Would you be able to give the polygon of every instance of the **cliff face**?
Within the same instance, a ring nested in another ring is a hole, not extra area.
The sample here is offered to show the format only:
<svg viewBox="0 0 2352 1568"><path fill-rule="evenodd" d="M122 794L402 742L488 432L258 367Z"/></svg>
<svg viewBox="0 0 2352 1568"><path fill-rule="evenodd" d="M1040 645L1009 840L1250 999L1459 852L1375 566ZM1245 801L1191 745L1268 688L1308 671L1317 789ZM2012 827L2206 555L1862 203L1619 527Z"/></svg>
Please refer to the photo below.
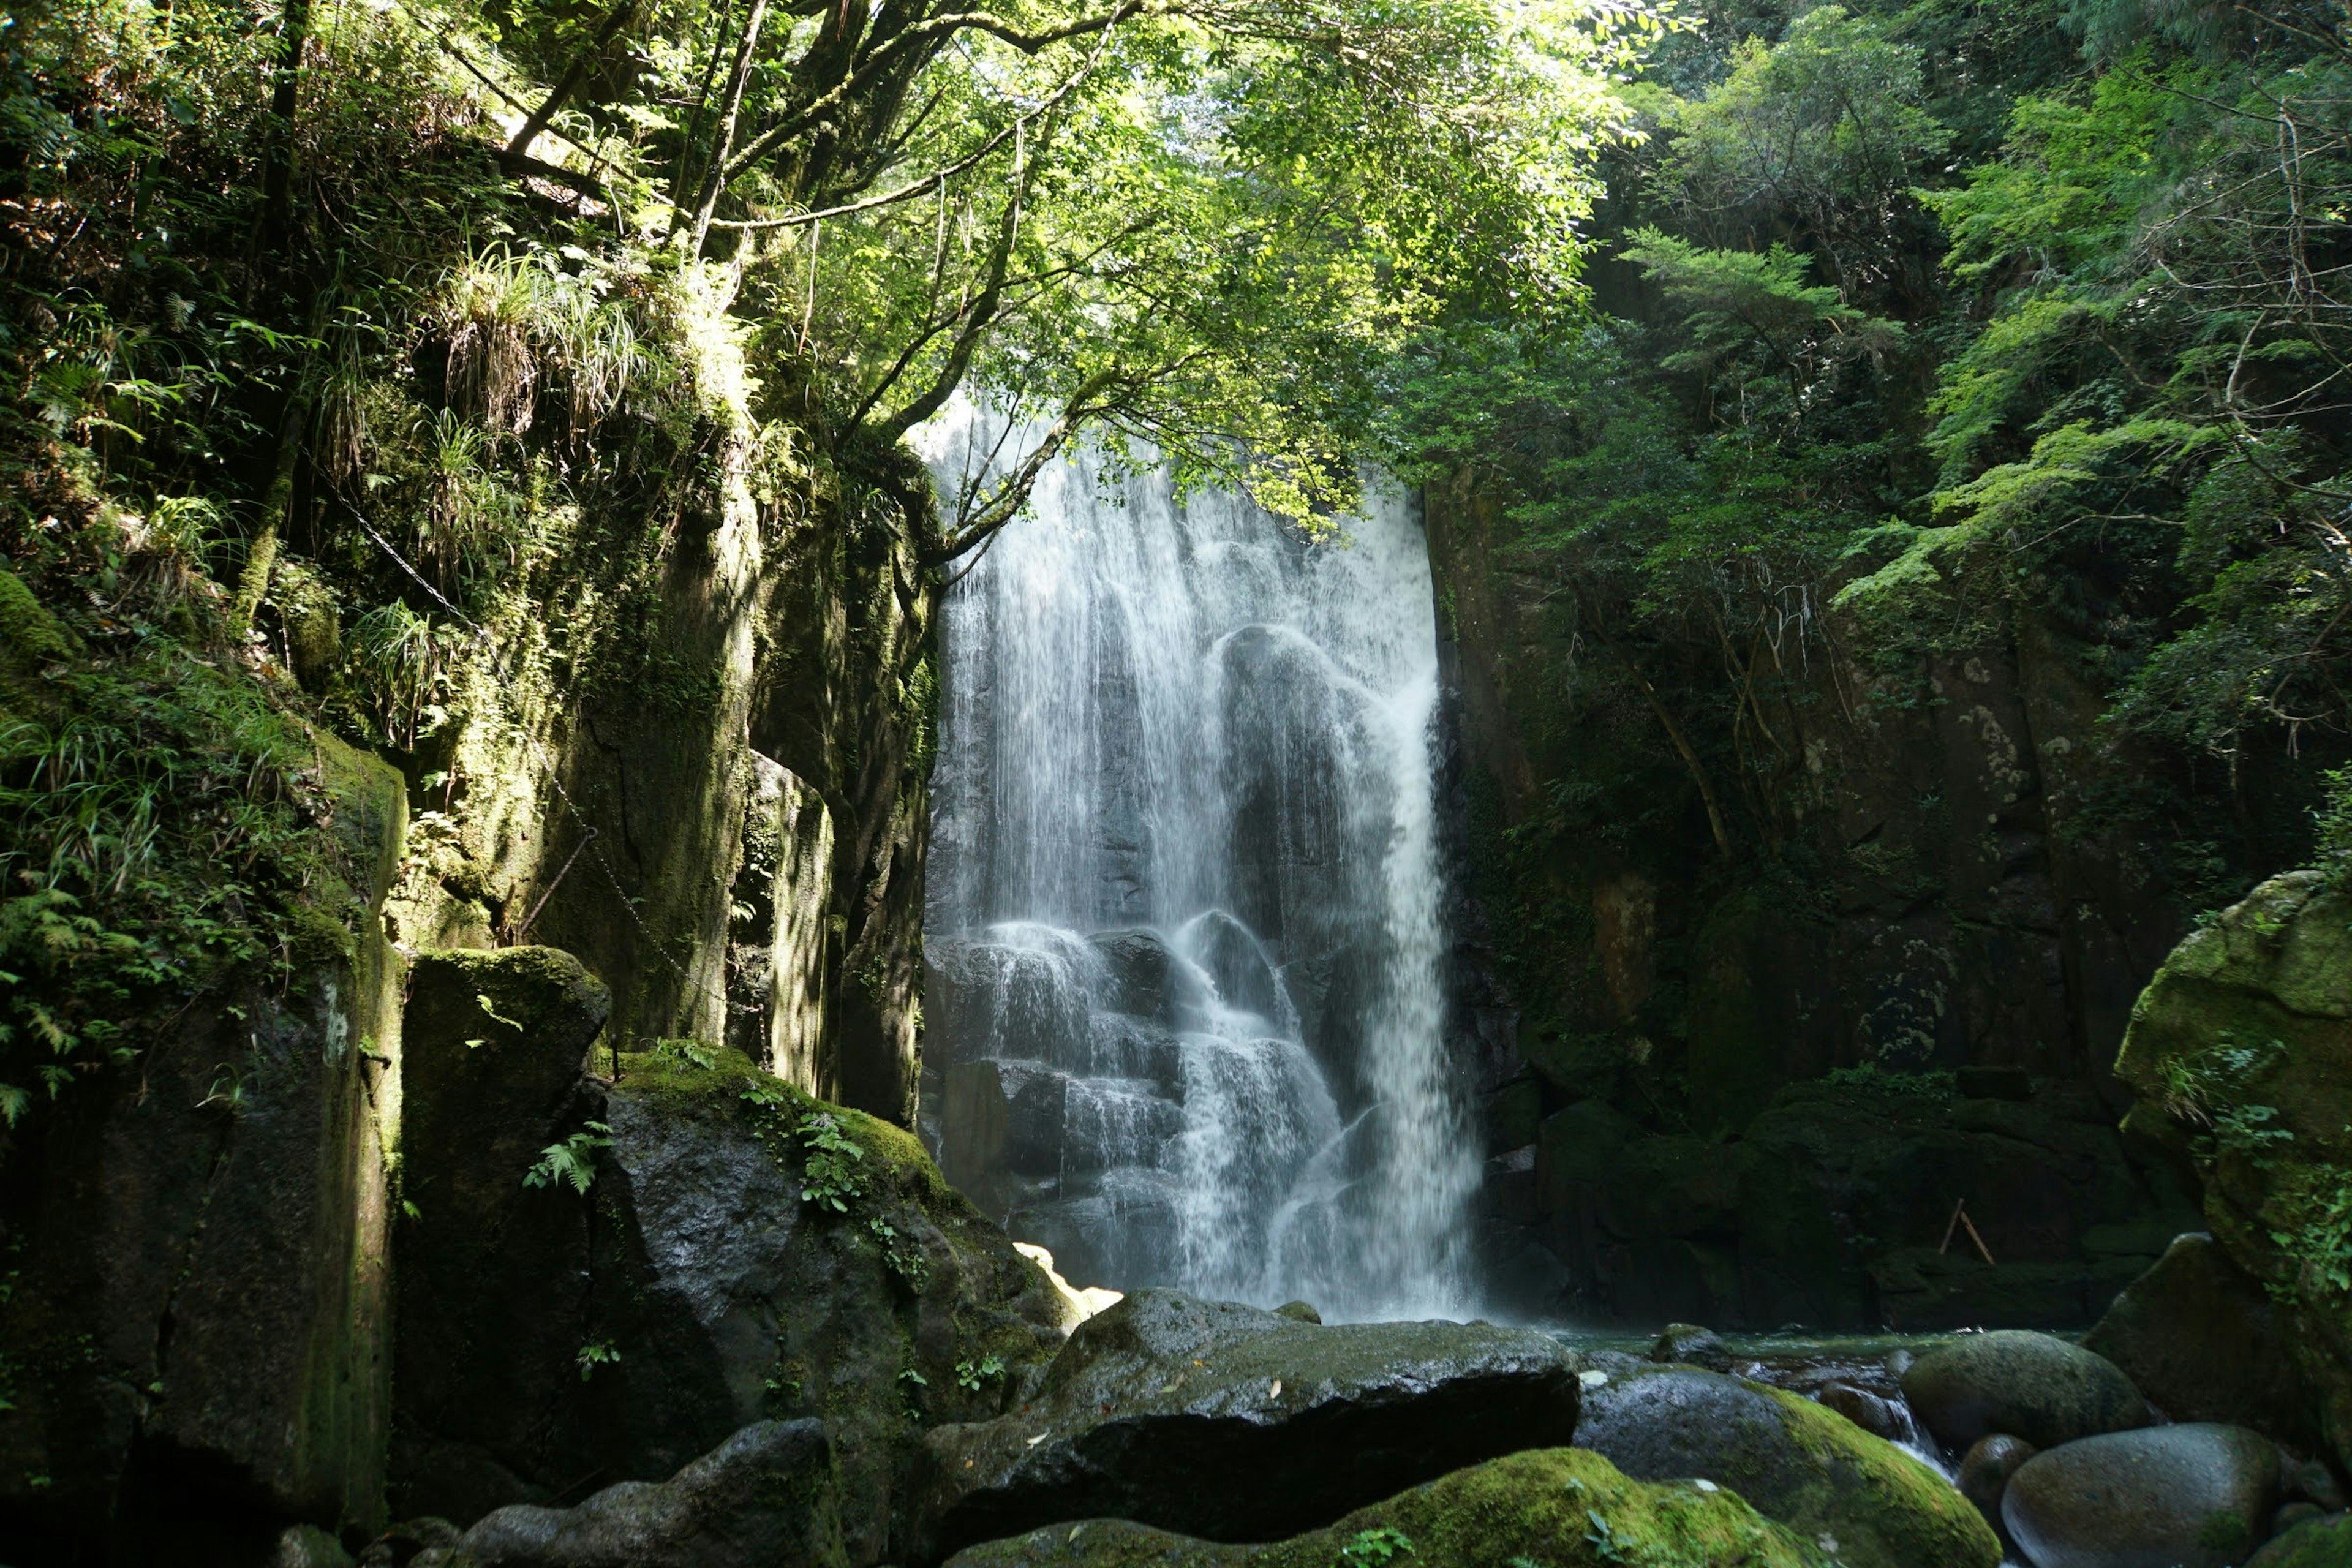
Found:
<svg viewBox="0 0 2352 1568"><path fill-rule="evenodd" d="M2178 933L2178 917L2131 838L2102 823L2116 796L2145 782L2146 765L2096 723L2102 702L2084 649L2047 625L2022 623L1969 649L1902 663L1874 656L1864 629L1815 602L1796 605L1778 647L1770 698L1725 679L1730 655L1608 643L1523 571L1494 502L1463 485L1427 496L1431 551L1452 658L1469 879L1487 931L1483 961L1507 980L1517 1012L1515 1050L1486 1053L1494 1244L1522 1288L1548 1297L1573 1286L1583 1311L1739 1321L2084 1321L2160 1247L2187 1210L2169 1179L2137 1163L2107 1128L2128 1098L2109 1071L2135 997ZM1637 1217L1595 1142L1660 1151L1664 1171L1689 1170L1721 1186L1670 1222ZM1734 767L1753 753L1778 787L1742 801ZM1728 858L1710 819L1743 813ZM1890 1118L1927 1122L1889 1142L1877 1132ZM1985 1249L1952 1226L1962 1202ZM1641 800L1638 827L1613 815L1629 795ZM1709 723L1735 733L1710 755L1707 751Z"/></svg>
<svg viewBox="0 0 2352 1568"><path fill-rule="evenodd" d="M70 577L0 583L7 616L0 710L23 733L72 737L121 709L128 734L170 700L189 747L233 755L195 778L224 802L220 837L194 836L171 869L199 891L100 953L223 931L217 963L128 974L118 1004L140 1021L120 1047L58 1079L57 1094L1 1131L0 1533L45 1562L109 1552L124 1560L245 1561L289 1521L373 1530L423 1461L395 1456L394 1428L417 1426L419 1364L394 1372L395 1277L446 1252L420 1227L460 1175L506 1194L560 1128L520 1120L478 1147L404 1145L404 1009L447 1007L446 984L409 998L409 968L545 943L610 992L609 1008L569 1036L555 1110L589 1092L580 1058L609 1079L630 1051L735 1047L800 1089L904 1124L914 1114L935 581L920 557L932 521L924 473L901 454L823 458L788 449L801 434L708 389L743 382L739 361L702 365L693 419L660 487L607 486L531 521L492 593L464 592L407 542L289 537L249 643L218 634L219 593L185 570L171 619L138 634L73 631ZM435 612L423 658L387 681L370 622L340 626L335 604L373 570ZM528 491L539 456L513 447L477 482ZM454 1048L461 1058L511 1019L496 1003ZM559 1388L576 1381L577 1335L552 1348ZM36 1005L69 995L72 973L36 976ZM91 538L126 526L96 505L77 519ZM284 823L253 817L273 790L293 802ZM271 936L236 945L266 901ZM73 901L58 904L60 942L77 941ZM174 803L193 832L212 797Z"/></svg>

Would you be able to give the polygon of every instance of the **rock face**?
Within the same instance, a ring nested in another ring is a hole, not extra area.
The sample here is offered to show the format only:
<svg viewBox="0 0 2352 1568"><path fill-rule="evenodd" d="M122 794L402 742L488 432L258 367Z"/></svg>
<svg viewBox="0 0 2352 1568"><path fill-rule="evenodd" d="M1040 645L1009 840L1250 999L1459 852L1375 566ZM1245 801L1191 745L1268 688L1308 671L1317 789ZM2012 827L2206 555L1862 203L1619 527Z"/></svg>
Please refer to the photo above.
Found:
<svg viewBox="0 0 2352 1568"><path fill-rule="evenodd" d="M514 1345L510 1371L474 1390L424 1379L395 1491L402 1512L472 1519L498 1504L546 1501L583 1477L656 1482L756 1423L819 1416L828 1429L845 1553L853 1563L884 1560L902 1470L922 1423L984 1418L999 1412L1024 1373L1059 1348L1062 1308L1043 1274L944 1183L910 1135L877 1120L815 1102L730 1052L625 1054L619 1083L584 1082L546 1142L584 1132L593 1177L584 1195L564 1182L526 1189L509 1150L447 1184L508 1205L500 1247L419 1261L445 1296L428 1321L444 1335L412 1354L499 1355L498 1337L467 1338L467 1327L520 1310L537 1318ZM826 1200L808 1200L813 1136L841 1140ZM514 1081L539 1095L553 1079L520 1073ZM469 1056L461 1043L442 1060L469 1067Z"/></svg>
<svg viewBox="0 0 2352 1568"><path fill-rule="evenodd" d="M971 1548L950 1560L953 1568L1127 1568L1150 1563L1171 1568L1328 1568L1389 1560L1420 1568L1497 1568L1513 1562L1536 1562L1559 1568L1594 1568L1624 1563L1705 1563L1710 1568L1803 1568L1818 1560L1805 1543L1724 1489L1689 1482L1655 1484L1629 1479L1599 1455L1572 1448L1521 1452L1458 1471L1348 1515L1328 1526L1266 1547L1221 1544L1114 1519L1056 1526Z"/></svg>
<svg viewBox="0 0 2352 1568"><path fill-rule="evenodd" d="M2009 1532L2036 1568L2225 1568L2242 1562L2266 1535L2278 1494L2277 1450L2268 1439L2245 1428L2207 1424L2183 1424L2095 1436L2039 1454L2017 1470L2007 1487L2001 1510Z"/></svg>
<svg viewBox="0 0 2352 1568"><path fill-rule="evenodd" d="M1809 858L1801 898L1769 885L1725 886L1695 786L1636 687L1612 661L1575 658L1561 608L1512 564L1523 531L1507 494L1467 475L1424 490L1432 568L1442 604L1473 882L1515 997L1515 1044L1486 1069L1496 1151L1534 1143L1533 1121L1593 1100L1638 1122L1644 1160L1677 1158L1732 1130L1723 1201L1659 1231L1637 1219L1646 1184L1609 1167L1541 1192L1508 1166L1489 1168L1487 1223L1496 1250L1566 1264L1565 1273L1525 1272L1582 1318L1767 1328L1790 1321L1872 1328L2087 1323L2170 1237L2131 1234L2158 1199L2098 1099L2136 994L2179 936L2179 915L2147 889L2146 847L2089 813L2105 789L2148 776L2152 763L2097 718L2107 703L2073 624L2021 614L1984 644L1905 668L1933 701L1896 704L1891 672L1838 652L1805 661L1787 742L1803 767L1802 805L1784 828ZM1813 1110L1826 1071L1864 1062L1958 1070L1968 1122L1937 1110L1901 1133ZM1715 657L1711 632L1654 646L1643 668L1683 721L1668 673ZM1999 1263L1935 1252L1948 1217L1962 1196ZM1832 641L1846 651L1872 647L1870 632L1831 612ZM1541 848L1503 837L1534 819L1548 824ZM1774 1102L1794 1088L1818 1137ZM1591 804L1562 817L1550 805L1563 790ZM2032 1090L2007 1119L1989 1105Z"/></svg>
<svg viewBox="0 0 2352 1568"><path fill-rule="evenodd" d="M593 1208L566 1187L526 1187L524 1179L548 1145L560 1144L598 1113L583 1073L610 1011L609 993L571 954L545 947L426 952L414 965L404 1026L408 1061L404 1121L405 1219L399 1231L396 1334L399 1511L468 1519L529 1492L528 1474L550 1394L579 1380L579 1304L585 1293Z"/></svg>
<svg viewBox="0 0 2352 1568"><path fill-rule="evenodd" d="M2158 1409L2175 1421L2226 1423L2256 1427L2308 1449L2316 1437L2294 1366L2280 1331L2277 1308L2261 1285L2237 1266L2210 1235L2191 1234L2178 1237L2155 1268L2122 1292L2084 1342L2084 1347L2115 1363Z"/></svg>
<svg viewBox="0 0 2352 1568"><path fill-rule="evenodd" d="M2042 1448L2146 1425L2152 1414L2129 1380L2105 1359L2050 1335L2022 1331L2003 1331L1958 1338L1919 1357L1901 1379L1904 1394L1921 1421L1948 1449L1961 1452L1990 1433L2008 1434Z"/></svg>
<svg viewBox="0 0 2352 1568"><path fill-rule="evenodd" d="M314 738L333 849L350 879L311 888L319 925L279 981L256 977L189 1010L127 1070L78 1084L8 1154L0 1219L11 1241L0 1341L11 1408L0 1412L0 1539L11 1552L52 1550L59 1560L193 1556L208 1548L261 1558L288 1520L373 1526L383 1522L383 1447L389 1422L389 1110L398 1089L400 965L376 918L401 852L406 798L398 774L320 734Z"/></svg>
<svg viewBox="0 0 2352 1568"><path fill-rule="evenodd" d="M1139 1291L1079 1327L1023 1407L993 1422L940 1427L927 1437L930 1475L914 1559L923 1561L1049 1523L1111 1515L1219 1541L1265 1541L1311 1528L1399 1489L1503 1453L1568 1443L1577 1426L1578 1384L1573 1358L1550 1337L1533 1331L1444 1323L1319 1326L1254 1309L1154 1289Z"/></svg>
<svg viewBox="0 0 2352 1568"><path fill-rule="evenodd" d="M1688 1367L1617 1375L1586 1390L1575 1445L1601 1454L1628 1476L1653 1481L1697 1477L1734 1490L1759 1510L1854 1568L1990 1568L2000 1560L2000 1542L1978 1513L1937 1475L1909 1455L1860 1430L1835 1414L1783 1391Z"/></svg>
<svg viewBox="0 0 2352 1568"><path fill-rule="evenodd" d="M2167 1174L2137 1165L2115 1128L2113 1112L2089 1092L2048 1084L2032 1101L1958 1097L1914 1084L1863 1081L1790 1085L1753 1110L1738 1142L1645 1132L1632 1118L1596 1099L1568 1105L1539 1122L1523 1210L1584 1291L1582 1309L1639 1321L1674 1319L1768 1329L1784 1323L1913 1328L2089 1322L2197 1216ZM1999 1262L1988 1266L1961 1237L1947 1253L1937 1248L1961 1195Z"/></svg>
<svg viewBox="0 0 2352 1568"><path fill-rule="evenodd" d="M2278 1334L2300 1376L2306 1410L2341 1464L2352 1458L2352 1299L2326 1261L2340 1244L2342 1216L2352 1198L2352 889L2331 888L2317 872L2274 878L2178 947L2141 997L2115 1070L2140 1095L2125 1121L2126 1132L2169 1152L2201 1184L2206 1225L2221 1249L2277 1302Z"/></svg>
<svg viewBox="0 0 2352 1568"><path fill-rule="evenodd" d="M841 1541L830 1484L830 1447L823 1421L806 1419L754 1423L665 1482L625 1482L605 1489L569 1510L517 1504L496 1510L466 1531L458 1549L481 1568L796 1568L841 1561Z"/></svg>

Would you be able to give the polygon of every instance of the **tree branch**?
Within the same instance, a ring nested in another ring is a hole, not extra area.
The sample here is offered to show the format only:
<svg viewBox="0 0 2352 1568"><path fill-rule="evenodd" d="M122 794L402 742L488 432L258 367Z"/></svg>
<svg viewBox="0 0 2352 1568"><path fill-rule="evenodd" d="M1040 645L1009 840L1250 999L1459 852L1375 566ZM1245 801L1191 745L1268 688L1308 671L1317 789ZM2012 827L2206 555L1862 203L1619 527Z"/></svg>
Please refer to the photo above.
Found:
<svg viewBox="0 0 2352 1568"><path fill-rule="evenodd" d="M537 110L530 113L506 149L516 154L527 153L530 145L568 100L577 90L614 37L635 16L639 0L618 0L589 44L573 59L563 75Z"/></svg>

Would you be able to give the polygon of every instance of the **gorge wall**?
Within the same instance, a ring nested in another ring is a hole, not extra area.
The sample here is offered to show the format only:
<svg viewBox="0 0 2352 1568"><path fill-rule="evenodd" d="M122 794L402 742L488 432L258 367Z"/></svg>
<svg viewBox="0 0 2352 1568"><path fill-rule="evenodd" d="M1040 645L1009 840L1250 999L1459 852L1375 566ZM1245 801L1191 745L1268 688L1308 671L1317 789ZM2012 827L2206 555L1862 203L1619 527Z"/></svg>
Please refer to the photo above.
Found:
<svg viewBox="0 0 2352 1568"><path fill-rule="evenodd" d="M1617 644L1552 580L1531 571L1500 504L1467 484L1432 488L1427 510L1456 723L1455 781L1474 901L1462 973L1504 977L1486 1001L1490 1239L1500 1267L1528 1298L1600 1316L1752 1324L2085 1322L2191 1218L2180 1183L2112 1131L2130 1098L2111 1071L2135 1000L2186 919L2154 856L2105 811L2158 766L2104 729L2089 647L2053 626L2022 619L1970 650L1924 660L1880 658L1851 616L1795 599L1778 636L1784 676L1764 728L1787 752L1784 791L1727 858L1677 736L1708 749L1717 813L1738 810L1723 710L1748 700L1725 686L1723 653L1698 639ZM1985 1250L1953 1222L1962 1202Z"/></svg>

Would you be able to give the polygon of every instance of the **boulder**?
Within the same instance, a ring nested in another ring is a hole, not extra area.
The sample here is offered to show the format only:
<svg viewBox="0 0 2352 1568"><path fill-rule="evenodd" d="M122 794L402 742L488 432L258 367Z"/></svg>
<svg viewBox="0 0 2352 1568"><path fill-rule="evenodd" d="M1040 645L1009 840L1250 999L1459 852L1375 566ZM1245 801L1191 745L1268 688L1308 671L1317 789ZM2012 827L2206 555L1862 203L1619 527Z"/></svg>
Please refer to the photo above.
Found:
<svg viewBox="0 0 2352 1568"><path fill-rule="evenodd" d="M2038 1450L2021 1439L2004 1434L1992 1434L1978 1440L1962 1458L1956 1481L1960 1491L1997 1529L2000 1527L2000 1504L2010 1479Z"/></svg>
<svg viewBox="0 0 2352 1568"><path fill-rule="evenodd" d="M1911 1455L1859 1429L1841 1416L1785 1391L1692 1368L1672 1367L1615 1376L1586 1389L1575 1444L1603 1455L1626 1475L1649 1481L1698 1477L1736 1491L1763 1514L1782 1523L1852 1568L1994 1568L2001 1554L1992 1530L1945 1479Z"/></svg>
<svg viewBox="0 0 2352 1568"><path fill-rule="evenodd" d="M1463 1469L1343 1517L1328 1526L1270 1545L1225 1545L1120 1520L1092 1520L971 1547L950 1560L950 1568L1127 1568L1149 1563L1169 1568L1499 1568L1512 1562L1542 1563L1547 1568L1596 1568L1622 1564L1708 1564L1712 1568L1801 1568L1817 1561L1813 1551L1786 1528L1762 1517L1730 1491L1706 1482L1651 1483L1629 1479L1596 1453L1556 1448L1521 1452Z"/></svg>
<svg viewBox="0 0 2352 1568"><path fill-rule="evenodd" d="M2001 1510L2011 1536L2035 1568L2225 1568L2242 1562L2264 1538L2278 1499L2277 1451L2269 1440L2245 1427L2184 1423L2089 1437L2037 1454L2011 1477Z"/></svg>
<svg viewBox="0 0 2352 1568"><path fill-rule="evenodd" d="M343 1548L337 1537L314 1525L297 1525L285 1530L278 1538L273 1568L353 1568L353 1560Z"/></svg>
<svg viewBox="0 0 2352 1568"><path fill-rule="evenodd" d="M2282 1461L2284 1490L2289 1494L2308 1500L2325 1512L2340 1512L2352 1506L2352 1500L2342 1482L2324 1460L2316 1459L2298 1459L2282 1451Z"/></svg>
<svg viewBox="0 0 2352 1568"><path fill-rule="evenodd" d="M1654 1343L1647 1358L1654 1363L1689 1364L1717 1372L1729 1372L1734 1360L1731 1351L1720 1337L1709 1329L1692 1324L1675 1323L1667 1325Z"/></svg>
<svg viewBox="0 0 2352 1568"><path fill-rule="evenodd" d="M1898 1404L1846 1383L1831 1383L1822 1388L1817 1396L1818 1402L1871 1435L1891 1442L1907 1441L1914 1436L1906 1411Z"/></svg>
<svg viewBox="0 0 2352 1568"><path fill-rule="evenodd" d="M996 1421L942 1426L927 1436L929 1477L912 1555L919 1562L1049 1523L1110 1515L1218 1541L1265 1541L1315 1527L1413 1483L1517 1449L1566 1444L1575 1430L1579 1387L1573 1356L1540 1331L1437 1322L1322 1326L1236 1304L1203 1301L1162 1289L1136 1291L1076 1330L1027 1404Z"/></svg>
<svg viewBox="0 0 2352 1568"><path fill-rule="evenodd" d="M2006 1433L2042 1448L2147 1424L2152 1414L2127 1377L2106 1359L2053 1336L2028 1331L2001 1331L1959 1337L1920 1356L1902 1377L1902 1392L1923 1425L1949 1450L1961 1452L1990 1433Z"/></svg>
<svg viewBox="0 0 2352 1568"><path fill-rule="evenodd" d="M2352 886L2334 885L2315 871L2273 878L2177 946L2139 999L2115 1069L2139 1097L2123 1123L2126 1134L2171 1154L2201 1188L2204 1227L2234 1264L2269 1291L2277 1307L2278 1340L2295 1366L2309 1417L2342 1465L2352 1461L2352 1300L2330 1265L2352 1162Z"/></svg>
<svg viewBox="0 0 2352 1568"><path fill-rule="evenodd" d="M2315 1436L2294 1366L2280 1334L2277 1308L2261 1284L2240 1268L2209 1234L2194 1233L2179 1237L2152 1268L2121 1293L2083 1343L2116 1365L2149 1401L2175 1421L2217 1422L2252 1426L2307 1447Z"/></svg>
<svg viewBox="0 0 2352 1568"><path fill-rule="evenodd" d="M830 1476L830 1444L822 1420L761 1422L747 1426L665 1482L619 1482L567 1509L516 1504L495 1510L467 1530L458 1548L482 1568L786 1568L840 1561L839 1525Z"/></svg>
<svg viewBox="0 0 2352 1568"><path fill-rule="evenodd" d="M510 1149L464 1179L512 1205L499 1249L466 1248L464 1273L438 1255L467 1239L435 1230L403 1254L403 1275L435 1281L434 1339L402 1333L401 1511L473 1520L505 1503L546 1503L581 1482L660 1481L759 1423L824 1417L850 1559L883 1561L907 1464L925 1424L983 1419L1003 1411L1023 1377L1061 1346L1065 1306L1043 1273L947 1184L910 1135L877 1119L815 1100L730 1050L677 1046L622 1058L618 1083L583 1082L542 1145L585 1135L586 1193L563 1181L529 1187ZM810 1196L813 1127L835 1142L841 1173L822 1202ZM469 1385L434 1361L482 1370ZM457 1172L444 1172L444 1194L461 1191Z"/></svg>
<svg viewBox="0 0 2352 1568"><path fill-rule="evenodd" d="M2244 1563L2244 1568L2337 1568L2352 1560L2352 1514L2337 1513L2305 1521L2276 1536Z"/></svg>

